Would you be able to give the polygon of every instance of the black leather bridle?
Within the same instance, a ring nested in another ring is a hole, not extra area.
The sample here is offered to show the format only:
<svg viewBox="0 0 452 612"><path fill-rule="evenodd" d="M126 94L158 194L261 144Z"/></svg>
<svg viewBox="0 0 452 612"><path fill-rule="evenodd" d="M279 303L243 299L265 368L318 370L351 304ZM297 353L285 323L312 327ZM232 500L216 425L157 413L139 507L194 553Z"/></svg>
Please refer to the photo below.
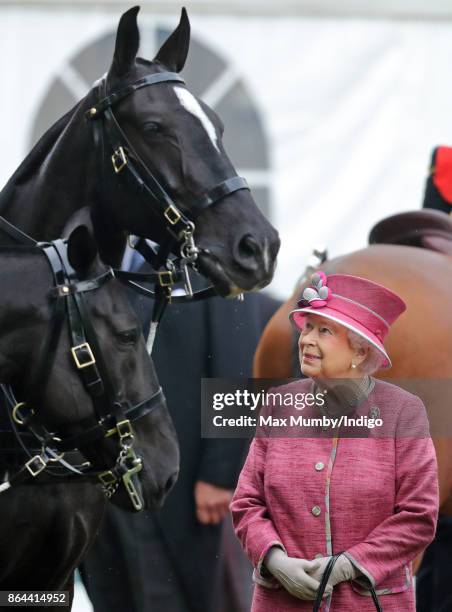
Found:
<svg viewBox="0 0 452 612"><path fill-rule="evenodd" d="M201 251L195 244L194 237L196 219L203 210L236 191L249 188L245 179L238 176L227 178L196 199L190 206L189 212L183 212L176 204L150 168L140 157L119 124L113 109L120 101L142 88L170 82L185 84L181 76L172 72L160 72L143 77L108 94L106 76L99 83L99 101L88 109L85 116L93 125L95 148L99 150L103 165L102 186L107 195L111 192L113 176L125 173L134 186L149 199L152 211L158 220L164 224L167 237L157 250L153 250L142 237L132 245L158 272L146 275L123 272L118 275L119 280L148 297L156 298L152 321L158 323L168 302L180 302L189 299L202 299L213 296L216 292L213 287L193 292L187 267L196 270L196 261ZM184 282L186 294L182 296L172 297L172 286L179 282ZM153 282L155 289L152 291L140 285L140 281ZM169 258L170 253L174 251L176 244L179 248L179 256L174 260Z"/></svg>
<svg viewBox="0 0 452 612"><path fill-rule="evenodd" d="M120 484L124 485L135 510L142 510L144 504L136 478L142 467L142 460L135 452L133 422L162 405L163 395L161 388L144 402L131 406L119 400L107 370L97 336L90 319L85 299L85 293L96 290L115 277L114 271L110 268L103 274L90 280L79 280L68 259L66 242L62 240L38 243L0 216L0 229L24 245L33 247L45 255L52 271L54 284L48 295L53 302L53 311L50 324L41 346L37 367L19 402L15 398L13 390L9 387L1 385L8 405L12 430L22 449L27 452L29 459L8 481L0 485L0 492L33 479L50 467L54 470L56 463L62 468L58 474L74 478L78 476L101 483L108 497L112 496ZM79 434L61 440L41 423L39 413L32 408L44 397L59 340L66 320L68 324L73 362L92 401L95 415L95 423L88 426ZM86 463L82 467L69 464L63 458L65 453L76 450L80 451L99 440L113 436L117 437L118 446L116 459L109 469L98 470ZM20 428L26 428L40 448L40 452L32 455L24 441Z"/></svg>

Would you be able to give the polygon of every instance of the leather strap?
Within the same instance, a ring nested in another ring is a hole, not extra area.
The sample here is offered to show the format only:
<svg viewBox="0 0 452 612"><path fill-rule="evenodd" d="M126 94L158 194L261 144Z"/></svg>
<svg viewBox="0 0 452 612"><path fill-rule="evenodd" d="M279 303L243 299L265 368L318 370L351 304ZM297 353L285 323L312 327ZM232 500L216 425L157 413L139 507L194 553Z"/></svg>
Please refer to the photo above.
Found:
<svg viewBox="0 0 452 612"><path fill-rule="evenodd" d="M0 217L0 229L10 236L14 240L23 245L36 246L36 241L25 233L2 217Z"/></svg>
<svg viewBox="0 0 452 612"><path fill-rule="evenodd" d="M234 176L223 181L214 187L197 201L196 206L201 210L214 204L221 199L234 192L242 189L249 190L249 186L245 178L237 176Z"/></svg>
<svg viewBox="0 0 452 612"><path fill-rule="evenodd" d="M78 448L82 448L88 444L103 438L109 430L114 428L116 424L114 417L109 414L105 419L79 434L61 441L53 442L53 445L60 451L66 452ZM147 415L162 406L164 401L164 396L161 386L149 399L128 408L124 412L124 417L133 422Z"/></svg>
<svg viewBox="0 0 452 612"><path fill-rule="evenodd" d="M158 299L156 292L139 284L141 282L150 282L155 283L158 288L159 284L158 281L160 276L158 272L150 273L138 273L119 270L115 270L115 276L119 281L135 291L151 299ZM198 301L218 295L213 286L194 292L192 296L183 295L171 296L171 303L185 303L188 301ZM184 280L180 271L172 272L175 283Z"/></svg>
<svg viewBox="0 0 452 612"><path fill-rule="evenodd" d="M316 599L314 603L313 612L320 612L324 592L334 566L337 560L343 553L338 553L330 558L327 564L320 583ZM379 601L374 587L370 585L370 592L377 611L380 612L384 612Z"/></svg>
<svg viewBox="0 0 452 612"><path fill-rule="evenodd" d="M116 104L124 98L141 88L152 85L164 82L176 82L185 83L184 79L177 73L171 72L163 72L149 75L138 80L131 84L117 90L106 96L88 110L86 113L86 118L93 120L100 118L102 113L108 108Z"/></svg>
<svg viewBox="0 0 452 612"><path fill-rule="evenodd" d="M331 574L333 568L340 554L338 554L331 557L330 558L327 564L321 579L316 598L314 602L313 612L319 612L321 606L324 593L326 587Z"/></svg>

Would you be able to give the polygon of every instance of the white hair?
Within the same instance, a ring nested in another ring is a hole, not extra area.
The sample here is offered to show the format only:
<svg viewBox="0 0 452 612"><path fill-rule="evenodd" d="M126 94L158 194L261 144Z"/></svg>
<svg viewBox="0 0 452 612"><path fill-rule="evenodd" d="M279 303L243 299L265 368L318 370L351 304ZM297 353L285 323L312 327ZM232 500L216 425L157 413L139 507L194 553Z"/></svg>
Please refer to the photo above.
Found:
<svg viewBox="0 0 452 612"><path fill-rule="evenodd" d="M363 362L357 367L365 374L371 375L381 368L384 362L384 357L380 351L364 338L355 332L348 329L347 332L349 342L352 349L357 350L362 349L367 352L367 356Z"/></svg>

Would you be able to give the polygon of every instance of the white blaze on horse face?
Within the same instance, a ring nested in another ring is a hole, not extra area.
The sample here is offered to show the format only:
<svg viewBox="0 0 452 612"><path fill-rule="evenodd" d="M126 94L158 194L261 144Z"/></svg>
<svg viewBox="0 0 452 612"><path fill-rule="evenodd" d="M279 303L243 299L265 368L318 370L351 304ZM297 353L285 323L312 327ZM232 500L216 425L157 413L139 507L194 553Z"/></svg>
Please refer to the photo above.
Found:
<svg viewBox="0 0 452 612"><path fill-rule="evenodd" d="M264 247L262 251L263 259L263 265L265 273L268 274L270 271L271 263L270 259L270 255L268 239L266 236L264 239Z"/></svg>
<svg viewBox="0 0 452 612"><path fill-rule="evenodd" d="M206 131L212 143L219 153L218 141L215 127L202 108L196 99L187 89L175 86L174 90L182 106L199 120Z"/></svg>

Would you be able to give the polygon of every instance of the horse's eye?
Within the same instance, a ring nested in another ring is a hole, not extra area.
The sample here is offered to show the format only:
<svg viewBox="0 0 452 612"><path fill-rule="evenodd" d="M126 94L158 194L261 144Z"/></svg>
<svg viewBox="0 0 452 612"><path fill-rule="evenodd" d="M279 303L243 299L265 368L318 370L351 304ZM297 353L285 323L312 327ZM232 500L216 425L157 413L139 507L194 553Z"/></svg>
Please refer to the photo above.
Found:
<svg viewBox="0 0 452 612"><path fill-rule="evenodd" d="M162 131L162 127L159 123L150 121L151 122L147 122L143 125L143 129L145 133L150 134L154 134L159 133Z"/></svg>
<svg viewBox="0 0 452 612"><path fill-rule="evenodd" d="M123 331L117 333L118 338L122 344L129 345L134 345L137 341L139 337L140 331L137 327L136 329L127 330Z"/></svg>

